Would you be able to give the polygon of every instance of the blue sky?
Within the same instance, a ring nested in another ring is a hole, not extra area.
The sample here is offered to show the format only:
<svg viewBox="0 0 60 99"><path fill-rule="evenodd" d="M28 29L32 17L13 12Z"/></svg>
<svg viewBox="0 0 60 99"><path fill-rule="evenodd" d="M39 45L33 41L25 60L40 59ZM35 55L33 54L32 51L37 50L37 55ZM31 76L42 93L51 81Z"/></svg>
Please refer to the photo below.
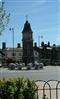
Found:
<svg viewBox="0 0 60 99"><path fill-rule="evenodd" d="M30 22L33 33L33 38L35 43L36 41L38 44L38 37L40 36L40 40L39 40L40 42L43 41L46 43L49 41L50 41L51 45L55 43L55 44L60 45L60 32L59 34L60 30L60 21L59 16L60 18L60 12L59 8L60 4L60 0L2 0L5 2L5 6L8 14L9 13L11 14L9 23L5 30L3 32L1 37L0 38L0 42L3 43L1 42L5 42L7 43L7 47L11 47L13 46L12 41L12 35L11 31L9 31L10 26L12 28L14 28L14 40L15 38L14 42L15 42L14 46L16 47L18 42L20 42L22 45L22 33L21 33L24 26L24 24L26 20L26 15L28 15L28 21ZM43 37L42 39L41 37L42 35ZM0 45L1 47L1 43Z"/></svg>

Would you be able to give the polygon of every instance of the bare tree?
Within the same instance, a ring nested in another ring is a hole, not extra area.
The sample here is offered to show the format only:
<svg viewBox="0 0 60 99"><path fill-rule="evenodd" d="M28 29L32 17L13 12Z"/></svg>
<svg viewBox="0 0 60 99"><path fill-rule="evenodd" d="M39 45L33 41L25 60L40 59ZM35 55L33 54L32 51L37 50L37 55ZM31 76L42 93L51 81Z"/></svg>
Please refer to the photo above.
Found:
<svg viewBox="0 0 60 99"><path fill-rule="evenodd" d="M1 35L3 31L4 31L7 24L9 23L10 14L10 12L7 16L5 7L4 2L0 2L0 35Z"/></svg>

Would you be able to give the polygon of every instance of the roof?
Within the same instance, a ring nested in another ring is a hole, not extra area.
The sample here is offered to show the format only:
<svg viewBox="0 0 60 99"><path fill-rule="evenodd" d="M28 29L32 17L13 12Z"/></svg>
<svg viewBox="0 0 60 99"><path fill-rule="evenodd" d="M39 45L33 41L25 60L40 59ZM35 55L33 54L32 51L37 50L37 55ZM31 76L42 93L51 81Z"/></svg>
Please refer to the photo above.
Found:
<svg viewBox="0 0 60 99"><path fill-rule="evenodd" d="M27 32L32 32L32 31L29 21L28 23L27 19L24 25L24 29L23 27L22 33Z"/></svg>
<svg viewBox="0 0 60 99"><path fill-rule="evenodd" d="M22 47L20 48L14 48L14 52L15 51L22 51L23 48ZM12 51L13 49L13 48L8 48L5 50Z"/></svg>

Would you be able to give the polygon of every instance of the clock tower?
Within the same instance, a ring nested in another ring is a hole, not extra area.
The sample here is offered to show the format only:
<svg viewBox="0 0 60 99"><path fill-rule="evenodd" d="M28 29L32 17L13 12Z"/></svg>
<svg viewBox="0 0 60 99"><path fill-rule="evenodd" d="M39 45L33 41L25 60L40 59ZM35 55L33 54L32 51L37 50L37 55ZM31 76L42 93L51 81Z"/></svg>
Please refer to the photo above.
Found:
<svg viewBox="0 0 60 99"><path fill-rule="evenodd" d="M22 39L23 53L23 58L22 56L23 61L25 64L26 65L29 63L33 63L34 59L33 50L33 33L29 22L28 21L27 19L24 25L24 27L22 31Z"/></svg>

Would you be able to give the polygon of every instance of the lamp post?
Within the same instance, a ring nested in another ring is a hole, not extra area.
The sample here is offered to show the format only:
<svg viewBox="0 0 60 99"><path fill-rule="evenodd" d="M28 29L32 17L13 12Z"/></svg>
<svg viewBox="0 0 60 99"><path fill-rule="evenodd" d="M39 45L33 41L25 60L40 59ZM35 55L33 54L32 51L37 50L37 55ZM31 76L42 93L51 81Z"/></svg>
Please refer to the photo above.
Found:
<svg viewBox="0 0 60 99"><path fill-rule="evenodd" d="M14 56L14 28L11 28L8 30L12 31L12 35L13 45L13 58Z"/></svg>
<svg viewBox="0 0 60 99"><path fill-rule="evenodd" d="M38 45L40 48L40 37L42 39L44 37L39 35L38 38Z"/></svg>
<svg viewBox="0 0 60 99"><path fill-rule="evenodd" d="M38 38L38 45L40 49L40 42L41 44L40 38L42 38L44 37L39 35ZM38 60L40 63L41 55L41 50L39 54Z"/></svg>

